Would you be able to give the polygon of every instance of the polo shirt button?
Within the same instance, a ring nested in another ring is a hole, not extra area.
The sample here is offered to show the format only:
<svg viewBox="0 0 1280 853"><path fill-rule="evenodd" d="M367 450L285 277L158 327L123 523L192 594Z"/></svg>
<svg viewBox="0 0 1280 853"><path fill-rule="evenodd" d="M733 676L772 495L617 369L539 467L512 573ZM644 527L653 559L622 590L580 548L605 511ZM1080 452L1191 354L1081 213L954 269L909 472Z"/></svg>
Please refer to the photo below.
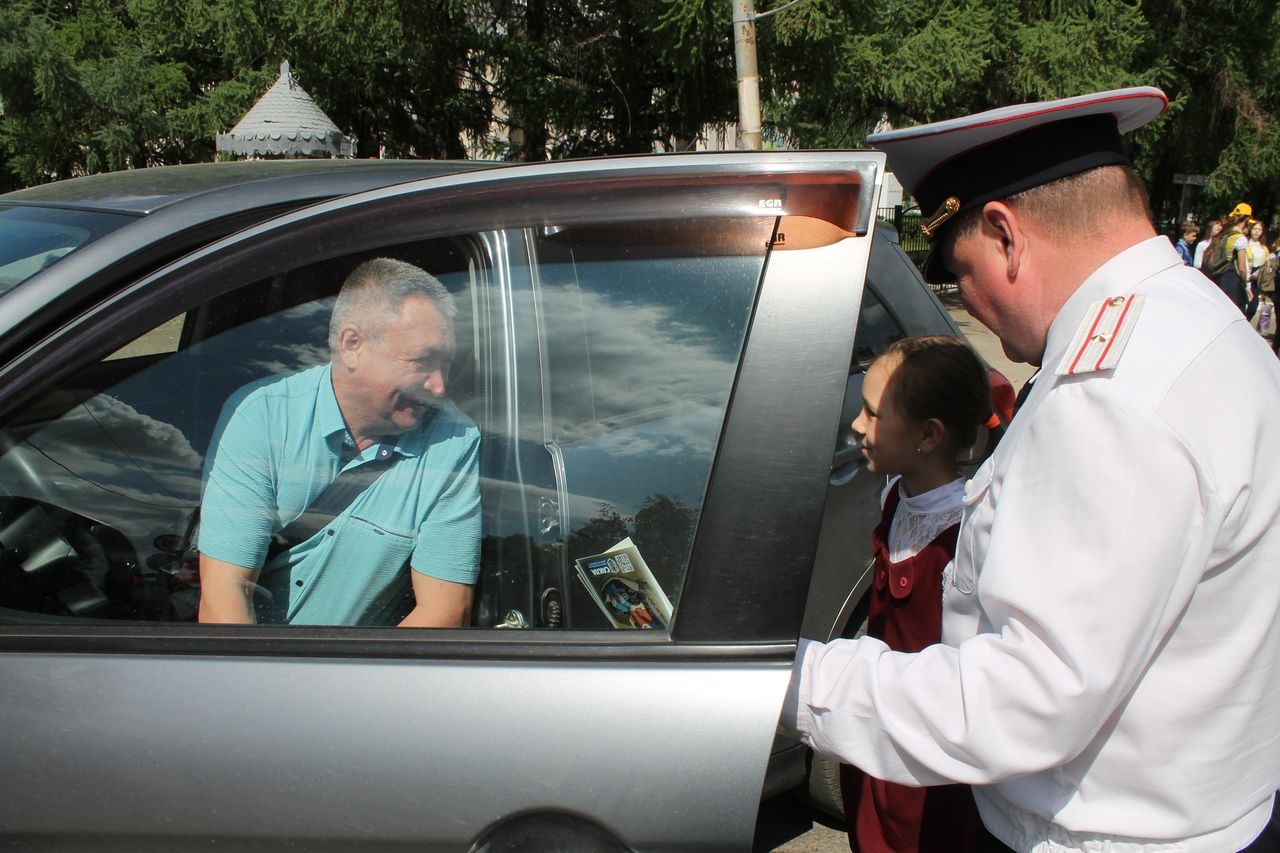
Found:
<svg viewBox="0 0 1280 853"><path fill-rule="evenodd" d="M335 535L335 531L332 529L327 530L327 535L331 536Z"/></svg>
<svg viewBox="0 0 1280 853"><path fill-rule="evenodd" d="M907 587L909 582L905 576L899 578L899 586L903 588Z"/></svg>
<svg viewBox="0 0 1280 853"><path fill-rule="evenodd" d="M299 587L303 587L304 583L300 578L299 580L295 581L295 585Z"/></svg>

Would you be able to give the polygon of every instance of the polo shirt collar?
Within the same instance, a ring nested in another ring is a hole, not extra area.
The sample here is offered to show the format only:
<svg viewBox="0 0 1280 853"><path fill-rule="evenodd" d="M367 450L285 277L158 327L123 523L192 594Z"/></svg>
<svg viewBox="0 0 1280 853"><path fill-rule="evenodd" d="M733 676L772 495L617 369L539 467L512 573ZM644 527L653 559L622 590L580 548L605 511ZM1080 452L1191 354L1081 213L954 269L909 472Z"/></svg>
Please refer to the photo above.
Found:
<svg viewBox="0 0 1280 853"><path fill-rule="evenodd" d="M320 430L336 453L340 453L342 444L348 437L348 429L333 389L332 380L332 364L323 366L317 402L316 421ZM412 439L429 424L425 424L400 436L387 437L375 447L374 451L380 452L384 448L388 448L391 452L408 457L417 456L419 452L417 447L421 442ZM362 458L371 451L366 449L365 454L361 454ZM370 460L382 457L371 455Z"/></svg>
<svg viewBox="0 0 1280 853"><path fill-rule="evenodd" d="M1064 305L1051 324L1047 338L1045 353L1041 361L1042 367L1052 372L1061 360L1090 308L1098 300L1130 293L1143 281L1170 268L1182 265L1182 260L1166 236L1155 236L1134 245L1113 257L1092 273L1077 289Z"/></svg>
<svg viewBox="0 0 1280 853"><path fill-rule="evenodd" d="M335 395L332 384L332 365L328 364L323 367L319 381L316 416L317 425L327 439L332 439L336 435L340 443L347 435L347 428Z"/></svg>

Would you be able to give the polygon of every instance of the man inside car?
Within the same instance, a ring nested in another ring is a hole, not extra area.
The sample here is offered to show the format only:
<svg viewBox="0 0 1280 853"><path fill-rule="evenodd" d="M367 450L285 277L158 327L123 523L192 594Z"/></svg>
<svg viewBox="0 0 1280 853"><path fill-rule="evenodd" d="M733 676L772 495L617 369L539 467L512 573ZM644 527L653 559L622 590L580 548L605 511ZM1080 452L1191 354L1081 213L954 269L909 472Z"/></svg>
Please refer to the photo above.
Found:
<svg viewBox="0 0 1280 853"><path fill-rule="evenodd" d="M361 264L346 279L332 311L329 332L330 363L291 374L262 379L236 391L224 406L206 464L199 537L201 589L199 621L209 623L274 623L325 625L461 626L467 623L479 560L478 430L445 396L454 345L454 299L437 279L409 263L381 257Z"/></svg>

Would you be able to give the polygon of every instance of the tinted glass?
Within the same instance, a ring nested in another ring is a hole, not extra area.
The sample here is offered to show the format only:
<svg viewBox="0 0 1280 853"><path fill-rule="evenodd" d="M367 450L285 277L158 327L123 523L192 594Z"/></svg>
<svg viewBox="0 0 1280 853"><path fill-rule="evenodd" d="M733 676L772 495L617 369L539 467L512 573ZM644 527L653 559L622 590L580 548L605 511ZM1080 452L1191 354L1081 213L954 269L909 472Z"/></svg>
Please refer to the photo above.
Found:
<svg viewBox="0 0 1280 853"><path fill-rule="evenodd" d="M851 372L865 371L873 359L887 348L892 343L907 336L905 332L870 286L864 288L855 343Z"/></svg>
<svg viewBox="0 0 1280 853"><path fill-rule="evenodd" d="M216 527L208 490L215 452L226 452L231 412L258 385L292 380L330 363L329 326L335 295L349 272L370 255L395 257L432 272L454 296L456 346L446 392L461 425L478 435L479 559L471 624L480 627L665 630L674 615L774 221L747 217L673 223L636 222L478 233L396 246L283 271L211 299L196 291L182 313L83 369L0 425L0 612L7 618L195 621L206 589L200 572ZM351 618L313 617L325 625L392 625L413 605L407 565L369 556L387 540L414 539L415 527L357 515L359 498L348 510L367 542L348 539L341 565L396 574L395 594ZM303 536L281 552L269 550L250 583L257 621L305 624L294 609L309 578L290 555L316 540ZM316 471L274 458L265 463L276 496L308 486ZM282 503L270 529L285 539L293 527ZM263 424L261 446L278 450L280 439L264 437L281 422ZM253 517L238 529L248 539ZM256 607L266 599L284 610Z"/></svg>
<svg viewBox="0 0 1280 853"><path fill-rule="evenodd" d="M761 272L772 223L771 219L735 218L580 228L541 234L536 242L540 307L549 365L548 439L563 465L568 558L588 583L574 583L577 625L650 628L630 617L619 598L625 586L638 598L629 572L608 573L590 560L629 540L637 577L648 569L644 584L675 605L679 594ZM599 608L601 584L588 573L595 570L603 577L619 577L609 607Z"/></svg>
<svg viewBox="0 0 1280 853"><path fill-rule="evenodd" d="M135 220L135 217L117 214L48 208L0 205L0 293L5 292L84 245Z"/></svg>
<svg viewBox="0 0 1280 853"><path fill-rule="evenodd" d="M196 549L206 465L224 404L247 383L288 376L329 363L327 336L334 295L349 270L363 258L346 258L302 268L252 283L217 299L191 305L183 315L148 332L132 344L89 366L8 420L0 431L0 608L13 619L18 611L51 617L194 621L200 598L199 556ZM467 306L472 264L452 241L439 242L387 251L435 270L446 287L459 294L460 351L466 356L474 349ZM280 477L297 479L282 468ZM458 373L475 378L465 367Z"/></svg>

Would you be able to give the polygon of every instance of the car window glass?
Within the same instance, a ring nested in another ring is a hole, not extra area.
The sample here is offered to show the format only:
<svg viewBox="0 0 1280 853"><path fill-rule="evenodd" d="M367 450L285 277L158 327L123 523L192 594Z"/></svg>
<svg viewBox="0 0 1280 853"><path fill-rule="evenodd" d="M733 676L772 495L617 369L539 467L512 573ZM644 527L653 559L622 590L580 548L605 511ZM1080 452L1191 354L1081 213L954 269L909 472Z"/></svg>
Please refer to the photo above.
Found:
<svg viewBox="0 0 1280 853"><path fill-rule="evenodd" d="M906 336L905 332L870 286L864 288L856 333L851 372L865 371L875 357L882 352L893 342Z"/></svg>
<svg viewBox="0 0 1280 853"><path fill-rule="evenodd" d="M372 255L398 258L432 272L454 296L456 344L446 393L464 433L480 436L473 477L480 502L479 561L471 620L472 626L601 630L666 629L678 605L696 526L764 262L773 219L608 223L463 235L397 246L280 271L212 298L195 292L180 315L153 326L0 421L0 621L125 620L186 623L196 619L201 595L199 543L215 523L201 513L214 451L225 437L224 404L329 363L328 327L336 293L349 271ZM375 548L403 539L416 546L415 529L358 515L354 503L345 509L364 539L341 537L353 567L368 569ZM284 603L285 611L255 610L258 620L304 624L290 614L301 577L286 553L286 571L264 570L255 579L252 598ZM414 603L407 570L356 619L314 618L325 625L393 625ZM281 468L272 475L295 486L311 474ZM292 529L283 515L271 521L277 535Z"/></svg>
<svg viewBox="0 0 1280 853"><path fill-rule="evenodd" d="M142 356L176 352L180 345L181 337L186 318L184 313L161 325L142 337L130 342L106 358L110 359L124 359Z"/></svg>
<svg viewBox="0 0 1280 853"><path fill-rule="evenodd" d="M8 205L0 205L0 293L4 293L31 276L50 266L76 249L134 220L131 216L88 211Z"/></svg>
<svg viewBox="0 0 1280 853"><path fill-rule="evenodd" d="M870 286L863 288L862 302L855 336L854 351L841 412L836 444L836 459L840 465L861 464L861 457L857 455L860 441L852 429L852 422L857 418L862 406L862 389L865 372L874 358L892 343L907 335Z"/></svg>
<svg viewBox="0 0 1280 853"><path fill-rule="evenodd" d="M194 621L201 591L196 546L203 479L223 404L248 383L281 378L328 364L327 333L333 298L344 277L363 257L352 257L291 270L194 305L182 315L142 334L131 344L87 366L53 390L19 409L0 426L0 613L8 618L37 613L49 619L81 618L161 621ZM441 241L387 251L433 270L458 301L460 377L475 379L464 362L472 350L469 289L476 267L456 241ZM299 481L304 475L281 469L281 481Z"/></svg>
<svg viewBox="0 0 1280 853"><path fill-rule="evenodd" d="M582 627L661 627L666 600L676 605L765 256L771 219L734 219L666 221L543 231L535 239L539 305L546 342L549 390L547 420L548 445L562 468L566 561L582 577L570 581L575 625ZM599 556L621 546L621 557L611 562Z"/></svg>

